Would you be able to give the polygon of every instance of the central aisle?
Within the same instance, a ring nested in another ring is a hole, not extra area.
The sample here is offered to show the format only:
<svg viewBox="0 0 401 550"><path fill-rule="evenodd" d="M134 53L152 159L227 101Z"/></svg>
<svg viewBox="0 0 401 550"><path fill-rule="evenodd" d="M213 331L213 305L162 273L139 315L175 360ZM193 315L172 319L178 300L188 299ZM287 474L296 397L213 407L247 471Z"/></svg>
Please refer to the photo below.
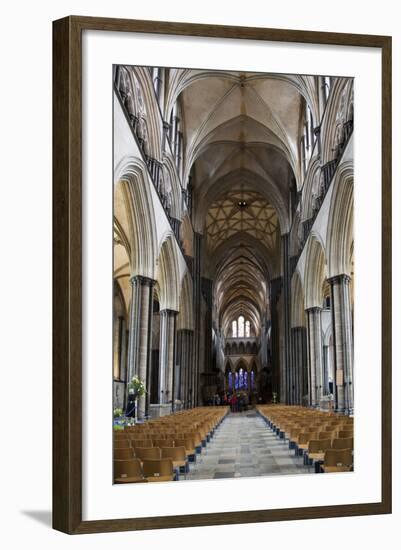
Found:
<svg viewBox="0 0 401 550"><path fill-rule="evenodd" d="M215 432L214 436L201 456L186 478L190 480L264 476L270 475L301 474L307 474L308 470L303 464L303 459L294 457L293 452L288 450L288 442L284 443L275 436L262 419L254 410L241 413L230 413Z"/></svg>

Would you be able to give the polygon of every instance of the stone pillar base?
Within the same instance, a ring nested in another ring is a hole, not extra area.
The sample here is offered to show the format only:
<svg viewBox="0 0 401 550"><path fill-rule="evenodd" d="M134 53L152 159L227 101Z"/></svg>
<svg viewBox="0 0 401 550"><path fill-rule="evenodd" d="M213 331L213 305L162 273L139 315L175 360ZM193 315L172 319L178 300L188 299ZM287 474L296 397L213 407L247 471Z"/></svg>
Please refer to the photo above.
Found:
<svg viewBox="0 0 401 550"><path fill-rule="evenodd" d="M149 415L151 419L153 418L157 418L165 416L171 414L172 410L171 404L150 404L149 411Z"/></svg>

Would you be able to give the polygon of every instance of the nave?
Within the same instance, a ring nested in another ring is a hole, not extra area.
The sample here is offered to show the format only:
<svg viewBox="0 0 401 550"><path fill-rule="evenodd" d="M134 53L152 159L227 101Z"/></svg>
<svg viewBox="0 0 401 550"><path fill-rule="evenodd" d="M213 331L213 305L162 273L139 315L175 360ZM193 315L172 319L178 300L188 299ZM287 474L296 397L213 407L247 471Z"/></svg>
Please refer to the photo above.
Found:
<svg viewBox="0 0 401 550"><path fill-rule="evenodd" d="M149 422L128 427L114 432L114 482L119 483L137 483L266 476L271 475L348 472L353 471L353 419L347 416L293 406L264 405L239 413L230 412L228 407L206 407L189 410Z"/></svg>
<svg viewBox="0 0 401 550"><path fill-rule="evenodd" d="M333 467L352 468L353 435L341 425L354 416L354 124L353 78L314 75L272 74L123 65L114 67L114 152L113 403L116 434L115 460L131 459L132 476L121 462L115 464L115 481L124 482L130 478L155 481L163 479L244 476L313 471L332 454ZM319 457L313 464L302 462L307 453Z"/></svg>
<svg viewBox="0 0 401 550"><path fill-rule="evenodd" d="M262 417L253 410L239 413L229 413L218 428L201 462L195 464L188 478L193 480L250 477L280 474L298 474L307 472L301 460L288 451L288 443L286 446L267 426Z"/></svg>

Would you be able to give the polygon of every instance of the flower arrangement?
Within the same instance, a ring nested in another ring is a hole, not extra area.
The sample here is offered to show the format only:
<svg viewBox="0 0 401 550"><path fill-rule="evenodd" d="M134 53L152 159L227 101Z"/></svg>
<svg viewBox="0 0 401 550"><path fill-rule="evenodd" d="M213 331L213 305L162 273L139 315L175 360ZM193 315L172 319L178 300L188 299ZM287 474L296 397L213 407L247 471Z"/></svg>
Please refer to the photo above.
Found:
<svg viewBox="0 0 401 550"><path fill-rule="evenodd" d="M114 418L117 418L122 416L123 414L123 410L120 408L116 408L113 410L113 414Z"/></svg>
<svg viewBox="0 0 401 550"><path fill-rule="evenodd" d="M277 392L273 392L272 395L272 400L273 404L276 404L277 402Z"/></svg>
<svg viewBox="0 0 401 550"><path fill-rule="evenodd" d="M143 396L146 392L146 388L143 382L136 376L134 376L129 384L129 394L133 394L137 397L139 397Z"/></svg>

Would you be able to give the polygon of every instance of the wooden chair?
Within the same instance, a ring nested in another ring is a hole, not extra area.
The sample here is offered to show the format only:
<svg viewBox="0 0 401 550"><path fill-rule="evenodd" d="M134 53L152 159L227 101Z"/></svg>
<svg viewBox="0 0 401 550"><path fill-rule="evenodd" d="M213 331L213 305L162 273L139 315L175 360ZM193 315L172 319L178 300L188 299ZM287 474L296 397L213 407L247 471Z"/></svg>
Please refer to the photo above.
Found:
<svg viewBox="0 0 401 550"><path fill-rule="evenodd" d="M308 450L309 441L313 439L318 439L318 433L316 432L301 432L298 437L298 442L297 446L298 452L299 455L303 455L304 451Z"/></svg>
<svg viewBox="0 0 401 550"><path fill-rule="evenodd" d="M183 434L183 438L176 438L179 439L185 439L190 438L193 440L196 452L201 454L202 444L202 440L200 435L199 432L189 432L191 433L187 433Z"/></svg>
<svg viewBox="0 0 401 550"><path fill-rule="evenodd" d="M173 468L184 472L185 476L188 470L188 463L185 446L180 446L178 447L165 447L161 449L162 458L170 458L173 462Z"/></svg>
<svg viewBox="0 0 401 550"><path fill-rule="evenodd" d="M167 447L174 447L174 440L172 439L153 439L153 446L156 447L162 448Z"/></svg>
<svg viewBox="0 0 401 550"><path fill-rule="evenodd" d="M143 465L143 473L147 480L147 481L152 482L173 481L174 479L173 461L169 458L165 458L161 459L148 459L144 460Z"/></svg>
<svg viewBox="0 0 401 550"><path fill-rule="evenodd" d="M332 447L332 442L331 438L327 439L311 439L308 444L308 449L306 453L306 459L305 461L308 467L315 463L315 472L317 473L321 472L320 465L324 460L326 450L331 449Z"/></svg>
<svg viewBox="0 0 401 550"><path fill-rule="evenodd" d="M120 430L116 431L116 429L113 434L114 440L121 439L127 439L128 437L128 432L125 430Z"/></svg>
<svg viewBox="0 0 401 550"><path fill-rule="evenodd" d="M131 438L131 446L135 448L138 447L151 447L153 446L152 439L143 439Z"/></svg>
<svg viewBox="0 0 401 550"><path fill-rule="evenodd" d="M141 483L147 481L144 477L143 473L139 459L135 458L128 460L114 460L114 479L116 483Z"/></svg>
<svg viewBox="0 0 401 550"><path fill-rule="evenodd" d="M121 449L130 448L131 446L130 441L126 439L117 439L119 440L114 440L114 449Z"/></svg>
<svg viewBox="0 0 401 550"><path fill-rule="evenodd" d="M114 455L114 460L128 460L134 458L136 458L135 451L133 448L129 447L130 448L114 448L113 457Z"/></svg>
<svg viewBox="0 0 401 550"><path fill-rule="evenodd" d="M338 438L353 438L353 431L347 430L340 430L338 434Z"/></svg>
<svg viewBox="0 0 401 550"><path fill-rule="evenodd" d="M334 439L333 441L332 448L335 449L349 449L353 450L354 444L353 437L349 437L351 438L342 438Z"/></svg>
<svg viewBox="0 0 401 550"><path fill-rule="evenodd" d="M135 449L136 457L140 459L142 463L144 460L153 459L160 459L161 457L161 452L160 448L156 447L136 447Z"/></svg>
<svg viewBox="0 0 401 550"><path fill-rule="evenodd" d="M351 471L353 463L353 458L351 449L328 449L325 453L324 459L324 463L321 467L323 472L327 473L342 472L346 472Z"/></svg>
<svg viewBox="0 0 401 550"><path fill-rule="evenodd" d="M311 439L308 444L307 456L311 459L316 461L320 460L324 460L325 451L332 448L332 443L331 439Z"/></svg>
<svg viewBox="0 0 401 550"><path fill-rule="evenodd" d="M336 438L338 434L338 432L333 430L333 431L326 430L326 431L319 432L318 437L318 439L330 439L332 440Z"/></svg>
<svg viewBox="0 0 401 550"><path fill-rule="evenodd" d="M186 438L182 439L174 439L174 446L177 447L184 447L185 449L186 455L188 459L190 462L195 460L196 458L196 451L194 442L192 438Z"/></svg>

